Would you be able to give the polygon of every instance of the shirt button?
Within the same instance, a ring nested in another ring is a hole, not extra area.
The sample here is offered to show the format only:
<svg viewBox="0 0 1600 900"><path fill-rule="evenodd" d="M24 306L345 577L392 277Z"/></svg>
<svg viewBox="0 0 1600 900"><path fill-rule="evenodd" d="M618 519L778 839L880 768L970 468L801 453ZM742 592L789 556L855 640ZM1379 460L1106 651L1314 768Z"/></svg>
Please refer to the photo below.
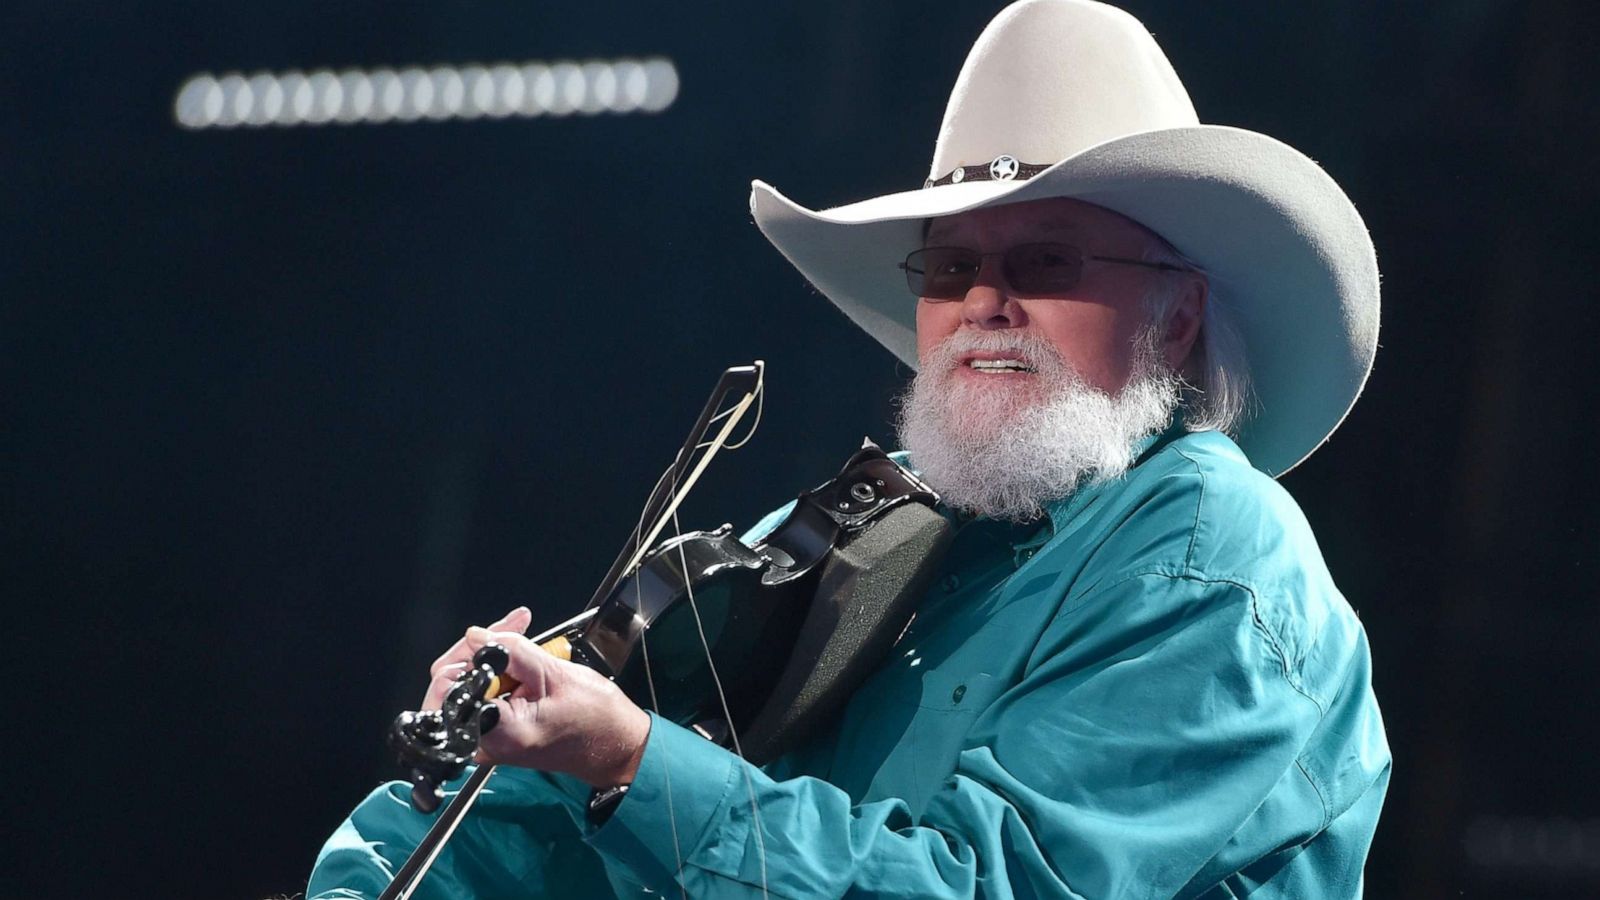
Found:
<svg viewBox="0 0 1600 900"><path fill-rule="evenodd" d="M946 575L940 582L942 589L947 593L956 591L960 587L961 581L958 575L952 573Z"/></svg>
<svg viewBox="0 0 1600 900"><path fill-rule="evenodd" d="M956 704L960 703L966 692L966 685L958 685L953 691L951 697L952 702Z"/></svg>

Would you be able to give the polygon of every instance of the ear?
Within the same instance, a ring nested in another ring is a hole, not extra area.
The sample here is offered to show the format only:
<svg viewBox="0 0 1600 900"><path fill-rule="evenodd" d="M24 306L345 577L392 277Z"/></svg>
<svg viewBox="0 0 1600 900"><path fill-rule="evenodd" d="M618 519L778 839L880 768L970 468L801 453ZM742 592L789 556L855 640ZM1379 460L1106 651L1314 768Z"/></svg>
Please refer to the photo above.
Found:
<svg viewBox="0 0 1600 900"><path fill-rule="evenodd" d="M1183 372L1188 361L1194 344L1199 335L1209 297L1209 286L1205 275L1195 272L1172 275L1185 280L1175 301L1169 307L1163 329L1163 353L1166 362L1172 372Z"/></svg>

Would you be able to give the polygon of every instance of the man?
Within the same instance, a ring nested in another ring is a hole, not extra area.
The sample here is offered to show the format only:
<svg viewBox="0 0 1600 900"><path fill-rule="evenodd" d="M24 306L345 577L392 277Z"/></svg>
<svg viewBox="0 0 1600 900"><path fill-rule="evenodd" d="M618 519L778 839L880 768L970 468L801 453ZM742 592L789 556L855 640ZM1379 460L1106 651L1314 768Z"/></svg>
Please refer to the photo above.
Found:
<svg viewBox="0 0 1600 900"><path fill-rule="evenodd" d="M1198 124L1181 84L1147 32L1131 16L1085 0L1024 0L1001 13L979 39L957 83L923 188L812 214L757 181L751 205L760 228L845 313L920 371L904 401L900 435L913 465L941 492L959 529L938 582L890 656L829 729L764 771L637 707L594 672L549 658L522 638L526 609L466 636L436 663L427 703L435 705L473 650L492 638L508 643L520 687L483 743L483 758L504 764L420 894L457 897L658 893L698 897L771 896L1355 897L1390 769L1361 626L1330 580L1302 515L1273 480L1324 441L1360 393L1377 343L1377 274L1369 238L1348 199L1309 159L1261 134ZM374 895L429 822L408 808L404 786L379 789L330 841L311 880L312 897Z"/></svg>

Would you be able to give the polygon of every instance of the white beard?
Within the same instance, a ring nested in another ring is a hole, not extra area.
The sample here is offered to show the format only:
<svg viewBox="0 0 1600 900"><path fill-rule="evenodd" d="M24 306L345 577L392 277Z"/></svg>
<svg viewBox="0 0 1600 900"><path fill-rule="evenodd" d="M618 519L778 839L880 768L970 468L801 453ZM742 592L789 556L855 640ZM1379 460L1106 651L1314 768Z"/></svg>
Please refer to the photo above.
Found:
<svg viewBox="0 0 1600 900"><path fill-rule="evenodd" d="M1182 381L1167 369L1157 349L1153 328L1137 338L1131 375L1123 390L1114 397L1086 384L1043 337L1014 331L958 332L933 350L900 400L899 437L913 464L951 507L983 517L1023 522L1041 517L1046 503L1065 497L1082 484L1119 479L1133 463L1136 444L1168 427L1181 398ZM970 351L1018 351L1036 372L1025 385L1003 376L956 377L958 355Z"/></svg>

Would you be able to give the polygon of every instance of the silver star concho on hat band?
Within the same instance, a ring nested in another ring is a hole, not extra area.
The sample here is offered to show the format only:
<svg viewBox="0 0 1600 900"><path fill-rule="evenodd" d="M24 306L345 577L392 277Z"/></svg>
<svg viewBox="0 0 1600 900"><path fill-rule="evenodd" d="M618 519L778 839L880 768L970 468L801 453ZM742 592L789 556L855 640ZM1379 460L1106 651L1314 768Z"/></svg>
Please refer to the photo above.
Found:
<svg viewBox="0 0 1600 900"><path fill-rule="evenodd" d="M1026 180L1048 169L1049 165L1022 163L1011 155L1000 155L987 164L962 166L937 179L929 178L924 183L924 188L974 181L999 181Z"/></svg>

